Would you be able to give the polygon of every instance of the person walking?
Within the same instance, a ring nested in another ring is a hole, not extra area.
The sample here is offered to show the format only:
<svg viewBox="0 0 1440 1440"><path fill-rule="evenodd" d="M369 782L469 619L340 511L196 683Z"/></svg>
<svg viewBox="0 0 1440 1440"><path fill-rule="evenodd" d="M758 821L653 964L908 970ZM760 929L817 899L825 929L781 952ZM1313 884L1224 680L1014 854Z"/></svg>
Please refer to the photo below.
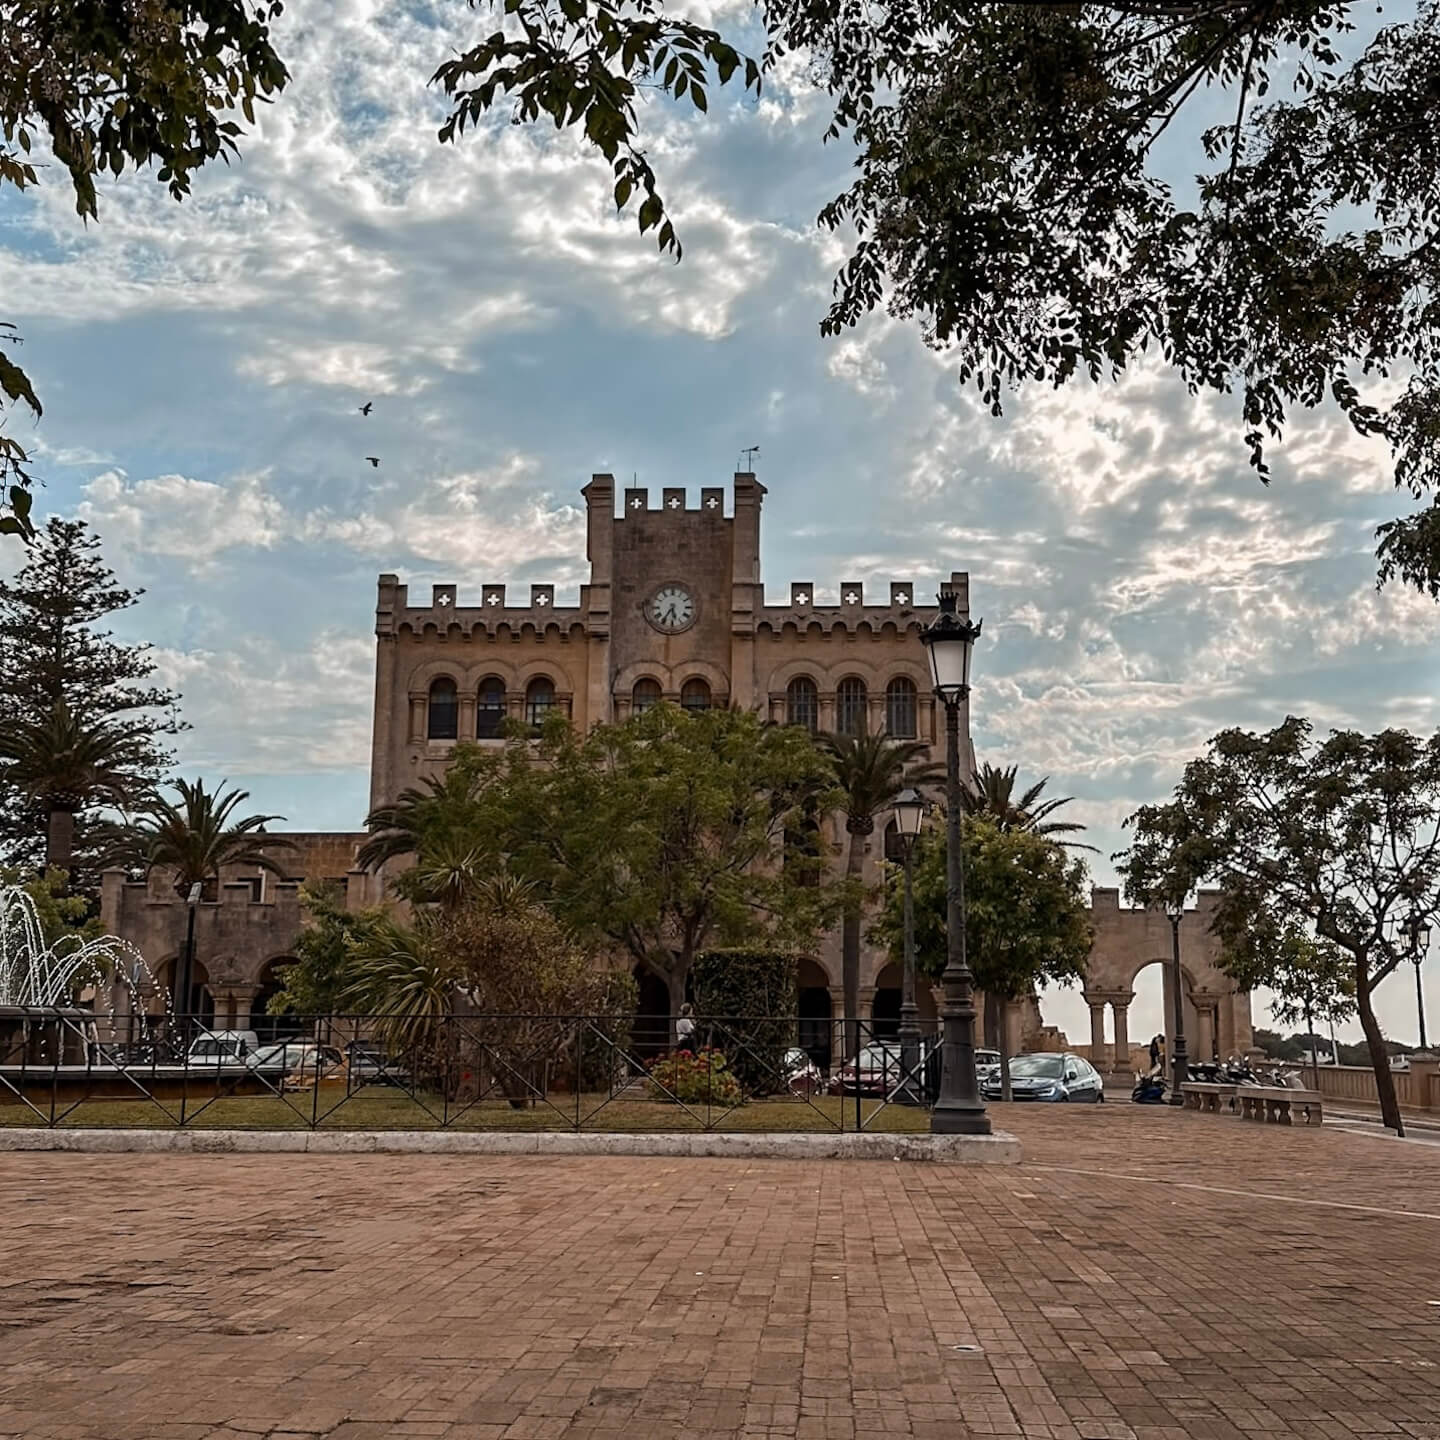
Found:
<svg viewBox="0 0 1440 1440"><path fill-rule="evenodd" d="M691 1049L691 1041L696 1027L693 1015L693 1006L687 1002L682 1004L676 1024L677 1049Z"/></svg>
<svg viewBox="0 0 1440 1440"><path fill-rule="evenodd" d="M1163 1073L1164 1039L1162 1035L1157 1034L1152 1037L1149 1048L1149 1055L1151 1063L1151 1073Z"/></svg>

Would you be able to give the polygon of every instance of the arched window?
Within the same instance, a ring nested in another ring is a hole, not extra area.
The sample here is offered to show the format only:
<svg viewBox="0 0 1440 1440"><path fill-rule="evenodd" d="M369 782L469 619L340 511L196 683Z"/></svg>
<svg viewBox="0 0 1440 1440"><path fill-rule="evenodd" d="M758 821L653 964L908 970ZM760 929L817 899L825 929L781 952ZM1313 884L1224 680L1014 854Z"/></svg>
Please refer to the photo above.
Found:
<svg viewBox="0 0 1440 1440"><path fill-rule="evenodd" d="M797 676L788 683L786 694L786 718L788 724L802 726L814 733L818 725L818 692L814 680L807 676Z"/></svg>
<svg viewBox="0 0 1440 1440"><path fill-rule="evenodd" d="M915 739L917 732L916 685L908 677L896 677L889 682L886 693L887 732L894 738Z"/></svg>
<svg viewBox="0 0 1440 1440"><path fill-rule="evenodd" d="M632 691L632 710L634 714L642 714L662 700L662 690L659 682L652 678L646 677L635 682Z"/></svg>
<svg viewBox="0 0 1440 1440"><path fill-rule="evenodd" d="M555 686L548 677L540 676L531 680L526 690L525 705L526 719L531 726L538 728L543 724L549 712L556 704Z"/></svg>
<svg viewBox="0 0 1440 1440"><path fill-rule="evenodd" d="M711 691L707 682L699 678L694 678L685 682L681 691L681 707L692 712L705 711L711 708Z"/></svg>
<svg viewBox="0 0 1440 1440"><path fill-rule="evenodd" d="M840 682L836 694L836 726L838 733L853 736L863 734L867 728L867 710L868 698L866 684L859 677L848 677Z"/></svg>
<svg viewBox="0 0 1440 1440"><path fill-rule="evenodd" d="M502 736L506 715L506 690L504 681L499 676L489 676L481 681L477 696L476 733L478 739L493 739Z"/></svg>
<svg viewBox="0 0 1440 1440"><path fill-rule="evenodd" d="M458 736L458 695L455 681L447 677L441 677L433 681L430 687L428 701L427 735L430 740L455 740Z"/></svg>

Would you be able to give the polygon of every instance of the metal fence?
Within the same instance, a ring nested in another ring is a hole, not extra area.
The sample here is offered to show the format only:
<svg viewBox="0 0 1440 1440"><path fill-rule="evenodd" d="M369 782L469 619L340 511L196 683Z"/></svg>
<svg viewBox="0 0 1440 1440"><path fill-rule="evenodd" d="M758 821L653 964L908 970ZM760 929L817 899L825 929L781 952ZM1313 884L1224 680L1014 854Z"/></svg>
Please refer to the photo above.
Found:
<svg viewBox="0 0 1440 1440"><path fill-rule="evenodd" d="M0 1009L0 1125L273 1128L663 1131L772 1130L831 1131L922 1128L939 1086L940 1048L935 1036L905 1043L868 1021L831 1021L832 1033L817 1037L813 1017L697 1017L695 1034L665 1048L637 1047L635 1017L611 1015L330 1015L306 1017L291 1040L259 1044L253 1032L210 1029L193 1017L164 1016L136 1030L85 1010Z"/></svg>

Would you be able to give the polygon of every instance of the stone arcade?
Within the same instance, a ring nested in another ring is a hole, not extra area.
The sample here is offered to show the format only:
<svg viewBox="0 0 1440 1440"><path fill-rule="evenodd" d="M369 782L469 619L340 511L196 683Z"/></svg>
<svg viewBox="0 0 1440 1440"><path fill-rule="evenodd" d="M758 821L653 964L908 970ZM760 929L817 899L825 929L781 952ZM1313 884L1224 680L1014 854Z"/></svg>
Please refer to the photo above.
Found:
<svg viewBox="0 0 1440 1440"><path fill-rule="evenodd" d="M768 603L761 577L761 511L766 491L753 474L738 473L729 515L723 488L704 488L692 507L683 488L617 490L613 476L599 473L585 487L589 576L574 606L558 605L552 584L532 584L526 597L513 595L502 580L483 579L479 586L434 585L428 598L413 597L395 574L379 576L370 804L383 805L423 777L442 772L457 743L499 744L506 719L536 722L557 706L579 727L624 718L664 698L690 708L738 704L775 720L827 731L881 730L943 749L943 732L919 635L934 615L909 580L892 580L880 596L851 579L825 593L810 580L792 581L780 603ZM364 833L292 834L285 880L237 870L197 908L194 1007L236 1028L259 1022L303 923L298 887L321 879L341 883L352 908L379 901L384 880L353 868ZM1086 995L1094 1018L1115 1005L1117 1068L1126 1069L1125 1013L1135 972L1169 953L1166 918L1121 910L1113 891L1096 893L1096 961ZM162 982L172 979L185 934L186 908L161 876L135 883L114 871L104 877L102 915L107 927L138 945ZM1202 1053L1190 1024L1213 1014L1211 1036L1226 1050L1250 1044L1248 997L1229 995L1214 969L1210 938L1198 920L1185 926L1195 1021L1186 1024L1193 1054ZM841 1012L839 933L802 961L800 1013L814 1020L815 1040ZM883 1024L898 1023L900 975L886 955L867 946L862 956L861 1010ZM1009 1017L1013 1048L1048 1043L1033 1002ZM897 853L882 821L866 857L866 880L883 881L882 860ZM642 975L642 1012L664 1008L664 986ZM843 864L843 819L830 817L824 837ZM946 583L969 614L968 574L955 571ZM937 997L921 988L921 1023L934 1024ZM974 760L967 713L962 711L962 752ZM1091 1041L1109 1056L1100 1028Z"/></svg>

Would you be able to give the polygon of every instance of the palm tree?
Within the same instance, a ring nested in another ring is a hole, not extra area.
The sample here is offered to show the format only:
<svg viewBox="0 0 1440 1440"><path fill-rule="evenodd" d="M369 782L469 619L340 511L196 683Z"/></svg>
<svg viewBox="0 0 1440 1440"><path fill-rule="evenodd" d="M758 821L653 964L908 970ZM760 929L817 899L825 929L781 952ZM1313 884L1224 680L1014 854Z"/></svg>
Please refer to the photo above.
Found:
<svg viewBox="0 0 1440 1440"><path fill-rule="evenodd" d="M871 735L863 729L856 735L825 734L816 741L829 757L840 789L849 837L846 874L857 892L863 868L865 838L874 832L876 814L888 806L902 789L936 781L944 771L934 763L915 764L928 748L921 742L896 740L884 734ZM859 961L863 900L857 896L847 902L842 922L842 977L846 1020L858 1019ZM858 1052L858 1028L846 1041L852 1053Z"/></svg>
<svg viewBox="0 0 1440 1440"><path fill-rule="evenodd" d="M140 776L149 758L143 739L110 722L87 724L76 718L62 700L40 721L17 719L0 724L0 761L9 761L0 770L0 777L16 787L47 814L45 865L68 872L73 868L75 815L95 804L125 805L135 800L147 785Z"/></svg>
<svg viewBox="0 0 1440 1440"><path fill-rule="evenodd" d="M392 804L374 809L365 820L372 837L357 852L356 865L362 869L378 869L390 860L409 855L417 855L439 844L444 835L466 842L480 830L476 804L487 780L464 765L455 765L440 777L425 777L419 786L406 788Z"/></svg>
<svg viewBox="0 0 1440 1440"><path fill-rule="evenodd" d="M1000 768L986 763L973 775L973 788L962 789L962 803L966 813L988 816L1001 831L1026 830L1050 838L1081 832L1086 828L1083 823L1052 820L1047 818L1075 797L1040 798L1050 777L1044 777L1024 791L1017 800L1014 796L1019 766ZM1060 845L1092 851L1095 847L1072 840L1057 840Z"/></svg>
<svg viewBox="0 0 1440 1440"><path fill-rule="evenodd" d="M194 885L218 882L222 866L252 865L279 876L284 872L271 851L296 848L286 837L265 835L265 825L284 816L254 814L232 820L233 813L249 796L248 792L223 787L207 792L203 778L190 782L181 779L174 782L180 798L177 805L157 795L134 821L112 829L111 861L138 863L148 871L157 868L173 872L175 890L184 897Z"/></svg>

